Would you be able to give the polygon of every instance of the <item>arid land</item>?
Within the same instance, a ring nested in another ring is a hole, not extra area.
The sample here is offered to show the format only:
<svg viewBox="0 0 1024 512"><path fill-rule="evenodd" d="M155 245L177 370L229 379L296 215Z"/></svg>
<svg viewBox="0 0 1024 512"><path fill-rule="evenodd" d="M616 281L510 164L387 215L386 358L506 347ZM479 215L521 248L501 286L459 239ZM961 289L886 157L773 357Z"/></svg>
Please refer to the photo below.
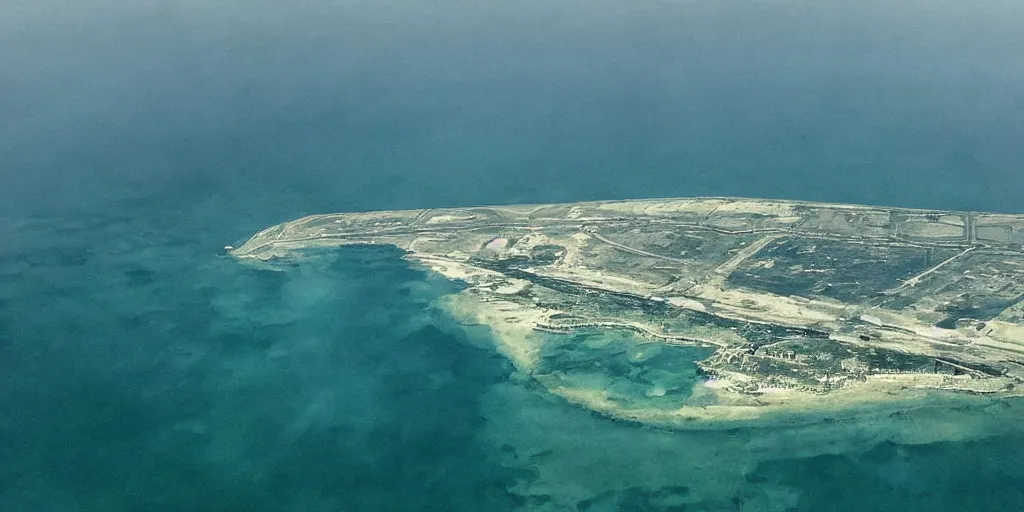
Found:
<svg viewBox="0 0 1024 512"><path fill-rule="evenodd" d="M1024 366L1024 215L1013 215L729 198L668 199L458 208L315 215L269 227L229 252L238 259L258 263L305 257L327 248L360 244L391 244L407 252L405 257L467 286L441 304L459 321L489 327L497 347L523 373L569 401L610 416L674 428L758 420L768 415L851 414L866 408L891 410L982 395L996 399L1021 395ZM607 354L586 343L565 347L579 332L631 331L637 346L627 349L629 371L608 364ZM693 362L701 377L694 385L672 381L673 366L658 355L683 347L707 347L708 356ZM566 350L574 364L564 366Z"/></svg>

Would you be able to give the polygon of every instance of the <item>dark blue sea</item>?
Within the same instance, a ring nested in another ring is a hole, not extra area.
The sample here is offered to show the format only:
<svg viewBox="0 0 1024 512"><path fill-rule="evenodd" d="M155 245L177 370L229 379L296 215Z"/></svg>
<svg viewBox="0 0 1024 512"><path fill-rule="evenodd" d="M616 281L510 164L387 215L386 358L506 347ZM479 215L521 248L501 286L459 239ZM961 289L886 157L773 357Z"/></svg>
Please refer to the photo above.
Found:
<svg viewBox="0 0 1024 512"><path fill-rule="evenodd" d="M461 286L407 264L397 250L360 247L274 271L240 265L222 251L264 227L312 213L494 204L707 195L779 198L949 209L1024 212L1024 4L1018 0L590 0L299 0L292 2L224 0L7 0L0 5L0 511L627 511L1024 510L1024 403L987 420L950 418L935 435L875 434L867 424L809 433L784 429L675 432L616 422L563 402L515 375L509 362L492 349L486 331L458 324L435 305ZM1006 428L979 428L986 421L1004 422ZM902 430L930 430L907 421Z"/></svg>

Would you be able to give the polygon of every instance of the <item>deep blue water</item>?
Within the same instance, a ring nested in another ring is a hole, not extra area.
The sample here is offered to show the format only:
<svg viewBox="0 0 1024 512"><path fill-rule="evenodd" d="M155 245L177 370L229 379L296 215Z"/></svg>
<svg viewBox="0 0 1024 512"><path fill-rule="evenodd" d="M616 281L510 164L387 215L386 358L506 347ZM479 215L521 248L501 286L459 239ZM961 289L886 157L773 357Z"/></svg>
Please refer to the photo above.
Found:
<svg viewBox="0 0 1024 512"><path fill-rule="evenodd" d="M1024 63L1024 4L1016 1L746 1L522 2L302 1L294 3L94 0L78 3L15 0L3 5L0 25L0 510L24 511L610 510L1018 510L1024 497L1024 456L1020 433L923 443L866 438L867 425L810 439L805 433L747 431L675 433L617 423L564 404L514 376L509 364L489 348L486 333L457 325L431 304L458 287L411 267L387 250L350 250L305 262L280 272L244 267L222 256L221 248L271 224L314 212L691 195L731 195L1014 212L1024 211ZM1018 406L998 417L1019 421Z"/></svg>

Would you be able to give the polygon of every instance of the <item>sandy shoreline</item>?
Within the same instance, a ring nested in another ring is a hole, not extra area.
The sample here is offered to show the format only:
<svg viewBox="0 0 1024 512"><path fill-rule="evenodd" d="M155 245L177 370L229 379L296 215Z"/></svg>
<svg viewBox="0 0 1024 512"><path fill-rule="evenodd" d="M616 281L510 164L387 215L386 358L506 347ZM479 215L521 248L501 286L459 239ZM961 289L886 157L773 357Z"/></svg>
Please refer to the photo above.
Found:
<svg viewBox="0 0 1024 512"><path fill-rule="evenodd" d="M1001 381L991 381L991 396L966 385L972 378L968 375L908 374L867 375L864 380L827 393L812 393L788 389L768 388L755 393L736 392L733 379L742 380L743 376L727 376L695 385L694 394L703 398L714 397L716 405L689 405L684 401L678 409L628 409L611 399L605 390L576 388L552 385L542 376L536 379L550 392L582 407L616 418L661 427L681 430L727 428L739 426L772 426L904 413L910 410L925 408L951 408L967 404L976 406L1020 399L1024 391L1005 391ZM510 359L520 372L530 375L534 372L543 343L534 327L555 312L534 310L506 301L481 301L463 292L443 299L442 307L457 321L488 326L497 350ZM969 393L954 390L971 389Z"/></svg>

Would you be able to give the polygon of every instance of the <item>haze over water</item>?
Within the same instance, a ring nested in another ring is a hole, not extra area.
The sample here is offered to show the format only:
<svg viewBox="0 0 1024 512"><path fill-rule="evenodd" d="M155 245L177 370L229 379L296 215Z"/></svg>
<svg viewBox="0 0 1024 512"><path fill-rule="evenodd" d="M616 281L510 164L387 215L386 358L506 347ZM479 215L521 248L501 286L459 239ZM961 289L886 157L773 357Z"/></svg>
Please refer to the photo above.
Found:
<svg viewBox="0 0 1024 512"><path fill-rule="evenodd" d="M404 264L396 250L352 249L276 272L249 268L223 257L221 249L270 224L317 212L702 195L764 197L949 209L1024 212L1024 63L1024 4L1012 0L864 2L812 1L455 2L367 1L238 2L92 0L77 4L14 0L0 17L0 454L0 510L603 510L1018 510L1024 490L1020 433L923 444L870 440L815 453L779 432L758 446L759 432L671 433L615 423L560 402L514 377L510 364L490 349L486 333L457 325L431 304L459 287Z"/></svg>

